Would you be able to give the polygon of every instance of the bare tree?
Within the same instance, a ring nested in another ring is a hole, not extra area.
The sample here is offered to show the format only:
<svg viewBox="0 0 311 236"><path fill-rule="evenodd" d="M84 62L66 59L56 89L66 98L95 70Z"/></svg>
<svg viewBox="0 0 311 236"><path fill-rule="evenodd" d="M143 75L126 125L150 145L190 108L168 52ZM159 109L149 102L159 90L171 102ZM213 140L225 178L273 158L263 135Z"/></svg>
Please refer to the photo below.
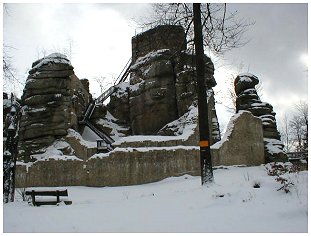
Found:
<svg viewBox="0 0 311 236"><path fill-rule="evenodd" d="M73 57L74 53L74 40L70 37L68 37L66 43L65 42L62 46L56 45L55 45L49 48L45 48L37 46L37 59L40 59L47 56L51 53L58 52L63 54L71 61Z"/></svg>
<svg viewBox="0 0 311 236"><path fill-rule="evenodd" d="M67 55L70 61L72 60L74 52L73 51L74 41L71 37L67 37L69 38L67 39L68 43Z"/></svg>
<svg viewBox="0 0 311 236"><path fill-rule="evenodd" d="M6 45L4 45L3 56L3 75L5 79L11 80L16 79L15 74L15 70L12 64L11 59L11 58L8 53L8 49L13 48Z"/></svg>
<svg viewBox="0 0 311 236"><path fill-rule="evenodd" d="M216 54L220 54L233 48L241 47L249 41L244 39L243 37L248 28L255 23L242 18L238 18L237 12L228 12L227 4L213 4L207 3L205 4L201 4L201 18L203 34L203 41L205 49L209 49ZM192 4L188 3L156 3L152 5L152 13L150 17L146 17L137 21L139 26L144 29L149 29L159 25L167 24L172 25L182 25L186 31L187 39L187 44L190 48L194 46L193 9Z"/></svg>
<svg viewBox="0 0 311 236"><path fill-rule="evenodd" d="M9 53L10 49L16 49L10 46L4 45L3 48L3 83L4 89L6 89L8 91L14 91L19 90L24 87L24 84L20 78L18 78L16 69L15 68L12 61L12 58Z"/></svg>
<svg viewBox="0 0 311 236"><path fill-rule="evenodd" d="M308 126L308 103L305 101L300 100L296 105L295 103L295 108L298 114L299 115L300 115L303 120L305 125Z"/></svg>
<svg viewBox="0 0 311 236"><path fill-rule="evenodd" d="M284 147L284 151L287 152L294 151L292 150L294 146L293 139L293 135L291 131L290 122L289 118L287 113L286 113L282 116L281 120L279 128L280 128L281 140L283 141Z"/></svg>
<svg viewBox="0 0 311 236"><path fill-rule="evenodd" d="M62 53L67 56L70 61L72 60L74 52L74 40L70 37L68 37L67 40L67 44L61 49L57 49L57 48L56 46L55 48L56 50L53 51L58 51Z"/></svg>
<svg viewBox="0 0 311 236"><path fill-rule="evenodd" d="M300 116L296 115L295 115L290 122L290 126L294 136L294 142L296 147L296 151L303 151L303 120Z"/></svg>
<svg viewBox="0 0 311 236"><path fill-rule="evenodd" d="M47 56L47 50L43 48L40 49L38 45L37 48L37 58L38 60L42 58Z"/></svg>
<svg viewBox="0 0 311 236"><path fill-rule="evenodd" d="M103 93L113 85L113 80L115 76L116 75L110 74L111 75L111 79L107 79L107 78L103 76L95 77L93 78L98 84L99 85L101 94Z"/></svg>
<svg viewBox="0 0 311 236"><path fill-rule="evenodd" d="M3 45L3 88L8 92L12 92L12 91L16 92L16 90L20 90L24 87L24 83L23 79L20 79L18 75L17 71L14 65L14 60L12 56L11 55L11 50L15 50L17 49L5 43ZM5 17L9 17L10 15L10 9L7 3L3 3L3 16ZM5 27L5 24L2 26Z"/></svg>
<svg viewBox="0 0 311 236"><path fill-rule="evenodd" d="M105 82L106 77L101 76L99 77L95 77L94 79L98 84L99 85L101 94L105 91L106 85L106 80Z"/></svg>
<svg viewBox="0 0 311 236"><path fill-rule="evenodd" d="M308 103L305 101L300 101L294 105L294 111L290 113L293 115L289 116L287 112L282 116L281 121L280 130L281 138L284 144L285 151L288 152L296 151L299 152L303 152L308 150Z"/></svg>
<svg viewBox="0 0 311 236"><path fill-rule="evenodd" d="M235 92L234 85L234 81L237 76L238 75L231 74L231 76L227 78L226 82L227 86L227 89L223 92L224 91L219 91L221 92L216 94L219 96L218 103L221 104L226 107L227 111L233 113L237 112L236 111L236 100L237 96ZM261 80L255 87L256 90L259 97L259 99L262 95L263 93L263 86Z"/></svg>
<svg viewBox="0 0 311 236"><path fill-rule="evenodd" d="M296 135L297 150L300 151L304 151L308 150L308 104L306 101L302 101L300 100L295 106L296 114L293 119L292 118L291 125L293 130Z"/></svg>

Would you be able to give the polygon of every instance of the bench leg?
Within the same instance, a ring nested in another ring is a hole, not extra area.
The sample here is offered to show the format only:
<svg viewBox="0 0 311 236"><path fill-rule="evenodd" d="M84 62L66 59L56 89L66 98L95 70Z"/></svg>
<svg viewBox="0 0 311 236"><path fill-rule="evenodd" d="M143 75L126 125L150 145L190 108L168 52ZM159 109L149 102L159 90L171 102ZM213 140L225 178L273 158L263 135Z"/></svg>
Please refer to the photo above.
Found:
<svg viewBox="0 0 311 236"><path fill-rule="evenodd" d="M33 189L31 196L32 198L32 202L33 206L36 206L35 199L35 192Z"/></svg>
<svg viewBox="0 0 311 236"><path fill-rule="evenodd" d="M57 190L56 189L57 197L57 203L61 202L60 201L59 191Z"/></svg>

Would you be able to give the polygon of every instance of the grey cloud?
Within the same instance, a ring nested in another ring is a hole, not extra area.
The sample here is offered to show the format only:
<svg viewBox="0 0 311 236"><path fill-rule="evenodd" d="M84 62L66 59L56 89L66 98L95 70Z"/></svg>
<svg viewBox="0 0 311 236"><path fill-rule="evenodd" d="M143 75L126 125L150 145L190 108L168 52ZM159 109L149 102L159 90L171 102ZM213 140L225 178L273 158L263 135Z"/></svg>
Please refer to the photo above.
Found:
<svg viewBox="0 0 311 236"><path fill-rule="evenodd" d="M251 39L250 43L242 48L232 50L226 57L231 59L232 63L237 65L242 62L251 69L249 72L257 75L262 81L264 85L269 85L263 88L266 93L277 101L281 97L286 98L287 95L294 93L299 94L303 97L307 97L307 66L302 63L301 58L302 53L307 53L308 47L307 33L308 31L307 20L308 8L307 4L231 4L231 9L235 9L239 11L239 16L245 16L256 21L256 24L246 33ZM274 101L267 101L273 103Z"/></svg>

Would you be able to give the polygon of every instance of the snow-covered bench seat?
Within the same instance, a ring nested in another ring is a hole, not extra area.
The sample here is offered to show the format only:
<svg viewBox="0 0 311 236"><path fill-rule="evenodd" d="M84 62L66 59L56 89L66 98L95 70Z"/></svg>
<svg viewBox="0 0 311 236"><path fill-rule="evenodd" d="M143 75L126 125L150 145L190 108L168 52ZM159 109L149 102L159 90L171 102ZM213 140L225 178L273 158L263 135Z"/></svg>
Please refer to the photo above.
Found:
<svg viewBox="0 0 311 236"><path fill-rule="evenodd" d="M68 193L67 189L65 190L46 191L38 191L34 190L30 191L26 191L26 195L31 196L33 206L50 205L56 205L61 202L63 202L67 205L73 204L72 203L72 201L62 201L60 200L60 196L68 197ZM56 201L38 201L36 200L36 196L56 196Z"/></svg>

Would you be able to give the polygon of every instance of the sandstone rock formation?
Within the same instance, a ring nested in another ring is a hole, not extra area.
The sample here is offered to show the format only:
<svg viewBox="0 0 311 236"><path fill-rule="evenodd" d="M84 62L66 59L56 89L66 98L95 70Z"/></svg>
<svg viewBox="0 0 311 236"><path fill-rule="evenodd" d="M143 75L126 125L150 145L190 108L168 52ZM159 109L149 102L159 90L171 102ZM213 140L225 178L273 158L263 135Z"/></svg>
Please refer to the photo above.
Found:
<svg viewBox="0 0 311 236"><path fill-rule="evenodd" d="M33 63L26 82L22 97L22 116L20 122L19 141L19 160L30 161L30 155L41 153L57 139L67 135L68 128L78 129L78 120L82 115L89 101L89 94L74 73L73 68L66 56L58 53L54 53Z"/></svg>
<svg viewBox="0 0 311 236"><path fill-rule="evenodd" d="M185 49L185 34L181 26L159 26L132 38L132 65L130 69L131 73L129 84L125 83L116 87L117 93L113 94L107 108L115 118L131 130L131 134L136 135L169 134L170 131L166 132L164 126L185 114L196 99L196 75L194 61L194 55ZM205 59L206 65L206 83L209 89L210 123L214 141L218 141L220 137L218 121L215 109L213 90L212 89L216 84L214 77L214 66L210 59L206 55Z"/></svg>
<svg viewBox="0 0 311 236"><path fill-rule="evenodd" d="M144 56L152 51L162 49L170 49L172 53L177 53L181 51L186 49L186 41L185 34L184 30L182 26L170 25L161 25L140 34L139 34L132 38L132 61L134 62L140 57Z"/></svg>
<svg viewBox="0 0 311 236"><path fill-rule="evenodd" d="M130 92L129 96L130 116L132 131L133 134L155 134L166 124L178 118L175 86L175 82L173 64L171 60L172 54L170 50L164 49L162 50L154 51L147 54L143 57L138 58L134 65L131 67L132 75L130 81Z"/></svg>
<svg viewBox="0 0 311 236"><path fill-rule="evenodd" d="M254 75L247 73L249 74L242 74L238 75L234 82L235 90L237 96L236 101L236 112L242 110L246 110L250 111L253 115L259 117L262 121L263 134L265 147L265 154L266 162L283 160L287 157L283 149L284 146L280 140L280 135L278 131L275 117L276 113L274 112L271 104L261 101L256 91L255 87L259 82L258 78Z"/></svg>

